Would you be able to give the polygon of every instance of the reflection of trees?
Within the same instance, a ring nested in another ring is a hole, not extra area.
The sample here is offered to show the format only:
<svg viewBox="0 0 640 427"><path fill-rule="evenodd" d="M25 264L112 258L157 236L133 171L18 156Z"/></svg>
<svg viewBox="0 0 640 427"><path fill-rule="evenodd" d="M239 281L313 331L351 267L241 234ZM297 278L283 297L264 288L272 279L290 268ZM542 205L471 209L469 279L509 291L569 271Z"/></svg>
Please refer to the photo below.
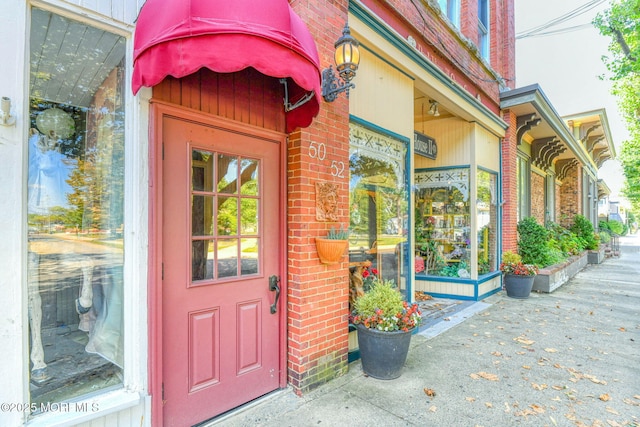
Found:
<svg viewBox="0 0 640 427"><path fill-rule="evenodd" d="M35 129L37 116L48 108L59 108L69 113L74 120L76 131L71 138L57 140L56 149L69 159L74 159L76 166L70 174L67 182L74 190L66 196L71 207L67 209L61 207L51 208L47 215L47 222L70 226L79 226L85 229L117 229L124 223L124 112L121 107L115 111L103 111L97 112L90 109L55 103L36 98L30 98L30 116L31 126ZM87 128L87 112L93 112L101 117L97 130L79 131ZM42 219L30 215L29 222L41 223Z"/></svg>

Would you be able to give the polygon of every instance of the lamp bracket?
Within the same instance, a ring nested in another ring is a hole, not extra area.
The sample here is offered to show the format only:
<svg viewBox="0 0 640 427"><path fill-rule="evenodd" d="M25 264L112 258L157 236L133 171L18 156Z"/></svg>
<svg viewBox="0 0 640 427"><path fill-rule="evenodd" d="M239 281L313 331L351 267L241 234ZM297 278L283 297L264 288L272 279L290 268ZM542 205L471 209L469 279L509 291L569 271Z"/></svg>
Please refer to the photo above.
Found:
<svg viewBox="0 0 640 427"><path fill-rule="evenodd" d="M337 78L334 73L332 66L330 66L322 71L322 96L326 102L333 102L337 97L339 93L346 91L347 99L349 96L349 91L351 88L355 88L355 84L350 82L349 83L345 83Z"/></svg>
<svg viewBox="0 0 640 427"><path fill-rule="evenodd" d="M288 82L286 78L281 78L280 81L283 85L285 94L284 101L284 106L285 112L289 112L303 105L313 98L316 92L313 91L307 92L302 98L293 104L289 103L288 86Z"/></svg>

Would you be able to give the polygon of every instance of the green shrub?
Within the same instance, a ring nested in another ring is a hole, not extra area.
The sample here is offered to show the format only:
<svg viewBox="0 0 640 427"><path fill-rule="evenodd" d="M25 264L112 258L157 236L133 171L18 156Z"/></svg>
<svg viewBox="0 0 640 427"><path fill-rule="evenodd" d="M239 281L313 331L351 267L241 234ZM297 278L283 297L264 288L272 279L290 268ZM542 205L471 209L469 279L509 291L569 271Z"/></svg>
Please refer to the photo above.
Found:
<svg viewBox="0 0 640 427"><path fill-rule="evenodd" d="M601 231L599 234L601 243L606 244L610 242L611 238L611 237L609 233L605 231Z"/></svg>
<svg viewBox="0 0 640 427"><path fill-rule="evenodd" d="M622 222L615 220L610 220L612 221L608 221L608 229L612 231L614 233L620 235L622 235L624 230L624 226L623 226Z"/></svg>
<svg viewBox="0 0 640 427"><path fill-rule="evenodd" d="M518 246L518 252L522 258L522 262L526 264L533 264L539 267L543 267L551 264L551 260L548 251L549 231L544 227L536 222L535 218L529 217L520 221L517 225L517 229L519 237Z"/></svg>
<svg viewBox="0 0 640 427"><path fill-rule="evenodd" d="M570 229L578 238L582 240L584 249L594 250L598 248L599 244L595 234L593 224L584 216L579 214L574 216L574 222Z"/></svg>
<svg viewBox="0 0 640 427"><path fill-rule="evenodd" d="M585 242L574 233L559 224L549 221L547 225L550 235L548 246L561 252L563 257L560 261L556 260L556 263L562 261L570 256L579 254L584 250Z"/></svg>

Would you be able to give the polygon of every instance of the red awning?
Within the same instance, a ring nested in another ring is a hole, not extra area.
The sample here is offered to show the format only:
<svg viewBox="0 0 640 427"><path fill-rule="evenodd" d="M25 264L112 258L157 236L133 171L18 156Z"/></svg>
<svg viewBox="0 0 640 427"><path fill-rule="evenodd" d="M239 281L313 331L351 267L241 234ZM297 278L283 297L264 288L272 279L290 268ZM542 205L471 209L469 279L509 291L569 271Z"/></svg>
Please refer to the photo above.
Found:
<svg viewBox="0 0 640 427"><path fill-rule="evenodd" d="M286 113L288 133L298 127L307 127L319 111L320 99L320 75L319 60L316 45L306 26L291 8L286 0L147 0L141 11L137 21L134 40L134 67L132 81L133 94L137 93L142 86L150 87L156 85L169 75L179 78L192 74L204 67L216 72L229 73L252 67L266 75L278 78L288 78L290 102L294 103L308 92L315 92L310 101Z"/></svg>

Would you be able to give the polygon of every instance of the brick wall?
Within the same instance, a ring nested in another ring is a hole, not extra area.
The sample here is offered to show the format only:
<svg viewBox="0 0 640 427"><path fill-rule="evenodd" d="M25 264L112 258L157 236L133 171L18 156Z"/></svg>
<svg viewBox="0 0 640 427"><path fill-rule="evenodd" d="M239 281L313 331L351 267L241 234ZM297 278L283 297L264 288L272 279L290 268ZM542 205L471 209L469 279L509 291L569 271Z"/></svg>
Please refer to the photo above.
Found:
<svg viewBox="0 0 640 427"><path fill-rule="evenodd" d="M334 103L323 102L318 116L310 127L290 134L288 145L288 209L287 216L288 238L288 381L299 395L347 372L348 346L348 258L335 265L320 264L315 247L315 236L324 236L331 226L348 226L348 174L343 178L333 177L331 173L331 161L342 162L348 172L348 100L341 94ZM309 1L291 1L292 7L307 25L316 42L322 69L333 63L334 42L339 38L347 18L347 0L328 2L321 0ZM319 181L339 183L339 223L317 222L315 214L315 184ZM326 157L323 161L309 157L310 144L326 144Z"/></svg>
<svg viewBox="0 0 640 427"><path fill-rule="evenodd" d="M582 170L581 166L577 166L570 169L562 183L560 190L560 215L557 219L557 222L564 226L569 226L572 224L574 216L577 214L582 214Z"/></svg>
<svg viewBox="0 0 640 427"><path fill-rule="evenodd" d="M546 211L545 196L545 177L537 173L533 172L531 174L531 216L535 218L539 224L545 225L545 215Z"/></svg>
<svg viewBox="0 0 640 427"><path fill-rule="evenodd" d="M502 167L502 198L504 202L502 209L502 245L503 251L517 251L517 162L516 120L516 114L509 110L504 110L502 114L502 118L509 126L501 145L502 149L501 155Z"/></svg>
<svg viewBox="0 0 640 427"><path fill-rule="evenodd" d="M496 30L492 37L491 69L487 67L486 63L480 59L475 44L477 40L477 0L462 1L461 10L461 30L455 29L444 20L436 1L394 0L383 1L361 0L365 5L405 38L412 36L417 42L416 49L463 88L468 91L496 114L500 114L499 101L499 86L495 73L511 82L515 77L515 45L513 19L503 20L500 15L513 12L513 0L504 0L499 3L502 10L491 10L491 31ZM494 46L501 46L502 53L494 52ZM507 40L499 38L507 36L512 37Z"/></svg>

